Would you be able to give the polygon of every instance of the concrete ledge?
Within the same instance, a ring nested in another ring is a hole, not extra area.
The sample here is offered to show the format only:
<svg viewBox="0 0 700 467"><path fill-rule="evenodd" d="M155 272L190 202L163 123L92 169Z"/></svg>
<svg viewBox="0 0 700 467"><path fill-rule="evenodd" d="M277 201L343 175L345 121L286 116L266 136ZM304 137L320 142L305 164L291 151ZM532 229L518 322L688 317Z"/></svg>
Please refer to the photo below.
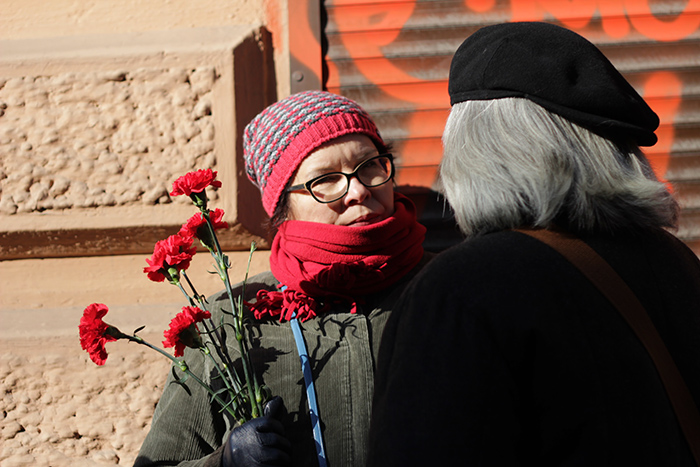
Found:
<svg viewBox="0 0 700 467"><path fill-rule="evenodd" d="M0 41L0 48L3 52L0 60L4 66L15 64L17 70L14 76L22 76L39 73L46 74L65 70L67 64L70 68L85 66L81 70L112 69L114 65L122 64L130 66L135 63L152 64L157 61L167 66L185 62L193 64L209 64L225 50L231 51L249 35L261 27L258 25L238 25L213 28L191 28L178 30L148 31L125 34L100 34Z"/></svg>
<svg viewBox="0 0 700 467"><path fill-rule="evenodd" d="M84 308L91 303L105 303L110 309L107 321L119 327L124 326L124 332L130 332L142 325L148 326L146 332L162 333L172 318L187 302L178 288L167 283L151 282L142 271L145 265L146 254L118 256L17 260L0 262L0 281L2 288L0 295L0 340L27 337L42 338L46 337L77 336L77 327ZM218 276L209 273L213 268L211 256L207 253L195 255L188 271L189 276L201 294L211 295L224 288ZM245 252L229 252L232 265L230 274L232 282L240 282L244 277L249 255ZM256 251L252 258L250 275L269 270L269 251Z"/></svg>
<svg viewBox="0 0 700 467"><path fill-rule="evenodd" d="M87 256L150 254L156 242L176 233L187 220L198 211L192 206L166 205L157 207L121 207L72 210L68 213L51 211L14 216L10 221L7 216L0 216L0 225L6 225L5 231L0 228L0 260L10 260L36 258L82 257ZM216 232L223 249L248 251L252 242L256 243L259 249L266 249L270 246L265 238L252 234L239 223L235 223L228 228ZM205 250L199 245L199 251Z"/></svg>

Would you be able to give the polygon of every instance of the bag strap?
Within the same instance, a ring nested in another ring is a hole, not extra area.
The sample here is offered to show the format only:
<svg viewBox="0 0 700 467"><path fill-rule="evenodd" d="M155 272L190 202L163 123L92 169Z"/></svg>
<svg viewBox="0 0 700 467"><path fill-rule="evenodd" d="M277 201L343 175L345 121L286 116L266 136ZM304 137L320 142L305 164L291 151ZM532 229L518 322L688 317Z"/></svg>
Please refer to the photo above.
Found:
<svg viewBox="0 0 700 467"><path fill-rule="evenodd" d="M589 246L581 240L571 235L549 230L516 230L548 245L562 255L583 273L613 305L624 318L640 340L653 360L697 465L700 465L700 414L687 386L667 348L648 315L643 305L625 282L605 260Z"/></svg>

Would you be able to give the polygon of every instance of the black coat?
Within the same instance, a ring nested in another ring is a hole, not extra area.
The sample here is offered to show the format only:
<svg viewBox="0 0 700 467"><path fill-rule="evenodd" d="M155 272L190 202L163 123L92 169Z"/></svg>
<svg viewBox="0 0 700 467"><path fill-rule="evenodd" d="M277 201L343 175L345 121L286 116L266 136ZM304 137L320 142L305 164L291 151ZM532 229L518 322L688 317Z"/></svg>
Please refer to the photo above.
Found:
<svg viewBox="0 0 700 467"><path fill-rule="evenodd" d="M551 248L521 233L508 231L486 235L463 243L440 254L413 281L398 304L384 332L379 360L370 439L369 466L415 465L544 466L574 465L591 466L681 466L694 464L655 367L639 340L616 310L579 271ZM700 261L677 238L658 230L642 234L584 238L621 275L643 303L681 371L696 401L700 401Z"/></svg>

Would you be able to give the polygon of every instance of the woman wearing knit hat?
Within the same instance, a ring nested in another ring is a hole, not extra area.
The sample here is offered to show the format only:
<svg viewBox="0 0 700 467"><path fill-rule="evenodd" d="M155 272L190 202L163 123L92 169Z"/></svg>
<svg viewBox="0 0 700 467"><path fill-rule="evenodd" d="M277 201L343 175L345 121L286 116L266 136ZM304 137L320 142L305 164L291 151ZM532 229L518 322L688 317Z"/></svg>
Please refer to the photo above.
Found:
<svg viewBox="0 0 700 467"><path fill-rule="evenodd" d="M260 189L264 207L277 231L271 248L270 271L250 278L245 289L245 300L249 303L253 345L252 361L275 398L266 407L266 416L238 426L216 407L198 385L168 385L158 405L149 434L135 465L171 465L186 461L188 465L216 466L295 465L361 466L365 463L374 375L379 340L390 310L408 281L427 260L422 245L426 229L417 222L414 204L393 190L394 161L370 116L352 100L326 92L308 91L291 96L266 108L245 128L244 155L248 177ZM229 303L224 291L210 299L214 319L219 320ZM201 354L195 351L185 355L188 365L204 369ZM307 364L302 372L299 358ZM238 348L232 340L231 353Z"/></svg>
<svg viewBox="0 0 700 467"><path fill-rule="evenodd" d="M653 146L659 121L652 109L593 44L571 30L545 23L510 23L484 27L462 42L452 61L448 85L452 106L443 136L444 154L439 174L466 241L436 256L409 285L386 326L379 357L370 436L369 465L378 467L423 465L536 466L691 466L700 460L700 337L700 263L694 253L668 231L677 226L678 206L665 184L658 181L639 146Z"/></svg>

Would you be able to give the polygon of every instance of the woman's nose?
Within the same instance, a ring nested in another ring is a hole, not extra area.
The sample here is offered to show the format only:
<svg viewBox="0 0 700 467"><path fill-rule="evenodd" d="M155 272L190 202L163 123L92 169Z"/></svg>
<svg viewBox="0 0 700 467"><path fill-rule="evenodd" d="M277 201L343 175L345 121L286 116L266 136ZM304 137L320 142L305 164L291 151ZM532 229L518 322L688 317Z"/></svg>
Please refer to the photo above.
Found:
<svg viewBox="0 0 700 467"><path fill-rule="evenodd" d="M344 203L347 205L359 204L367 198L371 196L371 191L360 182L356 177L352 177L349 182L348 191L344 198Z"/></svg>

